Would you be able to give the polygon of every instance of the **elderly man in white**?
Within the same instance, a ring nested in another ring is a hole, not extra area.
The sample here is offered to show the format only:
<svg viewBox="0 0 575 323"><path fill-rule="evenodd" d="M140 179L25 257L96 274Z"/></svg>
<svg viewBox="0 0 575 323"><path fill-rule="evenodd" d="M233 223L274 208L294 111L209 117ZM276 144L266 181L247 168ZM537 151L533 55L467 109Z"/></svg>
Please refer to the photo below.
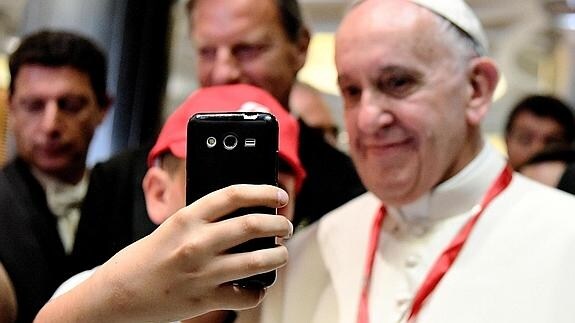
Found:
<svg viewBox="0 0 575 323"><path fill-rule="evenodd" d="M262 313L264 322L386 323L391 322L575 322L575 297L571 294L575 287L575 199L556 190L541 186L510 170L504 157L488 144L481 133L480 122L488 111L498 79L498 68L487 55L487 42L479 20L462 0L367 0L355 3L342 22L336 37L336 62L339 84L345 105L345 119L350 138L351 155L368 192L329 214L299 234L288 244L290 259L281 279L265 300Z"/></svg>

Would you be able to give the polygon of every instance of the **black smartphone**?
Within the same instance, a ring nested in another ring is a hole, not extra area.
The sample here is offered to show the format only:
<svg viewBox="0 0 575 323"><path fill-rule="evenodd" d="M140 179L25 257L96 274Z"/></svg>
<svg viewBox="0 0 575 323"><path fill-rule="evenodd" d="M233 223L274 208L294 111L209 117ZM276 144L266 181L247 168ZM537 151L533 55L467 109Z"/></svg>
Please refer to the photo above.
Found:
<svg viewBox="0 0 575 323"><path fill-rule="evenodd" d="M227 113L198 113L191 117L188 123L187 134L186 183L186 199L188 204L211 192L233 184L267 184L277 186L278 168L278 123L273 115L263 112L231 112ZM263 288L272 285L276 278L276 272L272 271L232 282L244 288ZM276 243L275 237L254 239L233 248L228 252L242 252L275 247ZM277 214L277 209L265 207L241 208L227 217L232 217L252 213Z"/></svg>

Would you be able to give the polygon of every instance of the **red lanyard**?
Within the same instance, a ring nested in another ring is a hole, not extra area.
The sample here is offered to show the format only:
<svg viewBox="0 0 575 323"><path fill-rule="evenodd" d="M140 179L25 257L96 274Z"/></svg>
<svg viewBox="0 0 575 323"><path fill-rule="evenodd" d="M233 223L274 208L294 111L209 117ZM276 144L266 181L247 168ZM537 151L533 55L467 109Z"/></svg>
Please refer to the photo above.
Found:
<svg viewBox="0 0 575 323"><path fill-rule="evenodd" d="M507 187L512 178L512 170L506 166L497 179L489 189L480 204L480 208L476 214L468 220L448 246L442 253L430 270L415 296L409 316L408 321L416 317L422 307L424 302L453 264L476 223L483 211L495 197ZM386 213L386 209L383 205L378 212L374 220L371 231L365 268L363 287L361 293L357 323L369 323L369 295L373 266L374 261L379 242L380 233Z"/></svg>

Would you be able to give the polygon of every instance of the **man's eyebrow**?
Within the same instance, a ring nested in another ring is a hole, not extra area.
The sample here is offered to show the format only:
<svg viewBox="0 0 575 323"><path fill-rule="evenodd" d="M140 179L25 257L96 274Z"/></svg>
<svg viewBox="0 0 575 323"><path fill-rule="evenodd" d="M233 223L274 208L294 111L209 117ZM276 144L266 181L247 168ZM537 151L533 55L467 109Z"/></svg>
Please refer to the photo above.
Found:
<svg viewBox="0 0 575 323"><path fill-rule="evenodd" d="M406 73L412 74L418 76L422 74L415 69L401 65L394 64L392 65L387 65L377 66L370 71L371 76L383 74ZM349 81L352 77L349 77L345 74L339 74L337 78L338 83Z"/></svg>
<svg viewBox="0 0 575 323"><path fill-rule="evenodd" d="M421 74L415 70L415 69L399 65L384 65L386 66L377 67L373 69L374 73L382 74L403 73Z"/></svg>
<svg viewBox="0 0 575 323"><path fill-rule="evenodd" d="M72 93L68 94L65 94L57 97L57 99L71 99L88 100L90 96L84 93Z"/></svg>
<svg viewBox="0 0 575 323"><path fill-rule="evenodd" d="M65 99L82 100L86 101L89 100L89 95L82 93L70 93L68 94L63 94L53 98L51 97L47 97L40 95L32 95L20 97L18 100L19 103L26 103L38 101L44 101L52 99L59 100Z"/></svg>

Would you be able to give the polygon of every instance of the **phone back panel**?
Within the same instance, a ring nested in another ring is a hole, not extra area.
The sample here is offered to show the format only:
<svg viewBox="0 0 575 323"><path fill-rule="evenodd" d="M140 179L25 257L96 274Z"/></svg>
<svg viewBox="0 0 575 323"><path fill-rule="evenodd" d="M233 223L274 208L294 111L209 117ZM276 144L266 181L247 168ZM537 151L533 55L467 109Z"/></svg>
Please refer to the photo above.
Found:
<svg viewBox="0 0 575 323"><path fill-rule="evenodd" d="M211 192L233 184L267 184L277 186L278 163L277 159L278 147L278 125L276 119L271 114L258 112L245 112L241 113L216 113L196 114L188 122L186 170L186 199L188 204ZM258 288L270 286L275 280L275 271L240 280L236 283L243 287L252 288ZM266 248L275 247L275 238L271 237L251 240L234 248L229 252L242 252ZM230 217L253 213L276 214L276 209L264 207L242 208L229 215ZM237 139L235 146L233 137Z"/></svg>

